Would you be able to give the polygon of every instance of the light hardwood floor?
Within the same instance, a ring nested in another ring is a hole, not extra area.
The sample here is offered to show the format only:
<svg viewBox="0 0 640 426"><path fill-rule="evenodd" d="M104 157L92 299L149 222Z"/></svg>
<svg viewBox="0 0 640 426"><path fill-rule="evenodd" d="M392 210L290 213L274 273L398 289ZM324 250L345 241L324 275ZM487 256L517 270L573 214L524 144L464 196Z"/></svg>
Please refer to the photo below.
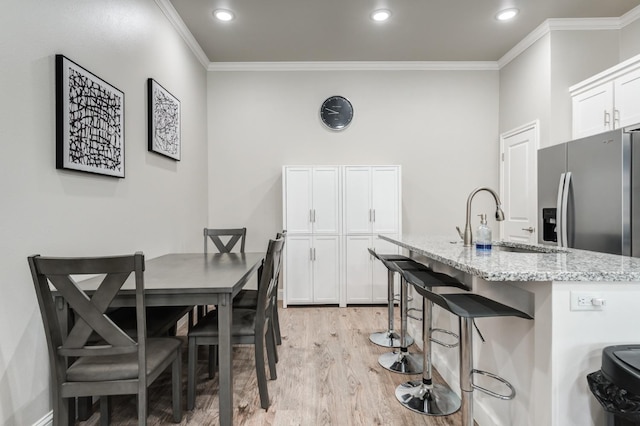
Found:
<svg viewBox="0 0 640 426"><path fill-rule="evenodd" d="M271 406L267 411L260 408L255 372L253 346L238 346L234 348L234 425L418 425L445 426L461 424L460 412L448 417L430 417L411 412L399 404L394 395L395 387L404 381L420 377L391 373L380 367L377 361L378 356L389 350L370 343L368 335L386 328L386 306L342 307L291 307L280 310L283 343L279 348L278 379L269 383ZM218 409L217 378L207 380L205 348L201 348L198 370L198 381L196 409L183 412L182 425L218 425ZM150 388L148 425L171 424L171 409L170 374L165 373ZM112 425L137 425L134 396L113 397ZM90 426L99 424L99 414L94 414L89 420L79 424ZM183 403L186 392L186 341L185 337ZM414 352L419 350L414 344L409 350Z"/></svg>

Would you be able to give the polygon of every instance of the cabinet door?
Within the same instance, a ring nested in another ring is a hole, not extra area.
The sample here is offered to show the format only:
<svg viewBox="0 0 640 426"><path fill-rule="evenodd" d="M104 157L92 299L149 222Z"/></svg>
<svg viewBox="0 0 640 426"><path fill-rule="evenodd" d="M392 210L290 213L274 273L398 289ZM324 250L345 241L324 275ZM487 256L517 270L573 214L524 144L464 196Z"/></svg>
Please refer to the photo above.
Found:
<svg viewBox="0 0 640 426"><path fill-rule="evenodd" d="M371 175L372 187L372 229L372 233L393 234L398 233L399 229L399 171L398 167L393 166L391 167L373 167Z"/></svg>
<svg viewBox="0 0 640 426"><path fill-rule="evenodd" d="M313 245L313 298L315 303L339 303L339 256L340 252L339 247L339 236L319 236L314 238Z"/></svg>
<svg viewBox="0 0 640 426"><path fill-rule="evenodd" d="M640 123L640 69L638 69L618 78L614 81L615 99L614 115L616 127L622 127L635 124Z"/></svg>
<svg viewBox="0 0 640 426"><path fill-rule="evenodd" d="M312 267L312 237L291 235L288 233L285 247L286 257L285 292L288 304L304 304L313 302Z"/></svg>
<svg viewBox="0 0 640 426"><path fill-rule="evenodd" d="M573 107L573 138L575 139L603 132L613 128L613 84L610 82L586 91L573 97L572 101Z"/></svg>
<svg viewBox="0 0 640 426"><path fill-rule="evenodd" d="M372 247L372 236L346 236L346 251L345 255L346 271L346 280L345 282L347 303L372 303L372 256L368 253L368 248Z"/></svg>
<svg viewBox="0 0 640 426"><path fill-rule="evenodd" d="M371 221L372 217L371 198L371 190L370 167L354 167L350 166L345 168L345 187L344 191L345 227L345 234L366 234L371 233Z"/></svg>
<svg viewBox="0 0 640 426"><path fill-rule="evenodd" d="M388 270L381 262L376 259L373 259L372 286L372 303L388 303ZM399 254L399 246L381 239L376 236L373 241L373 245L376 253L385 254ZM399 278L396 273L395 280L395 285L394 294L397 294L399 289ZM396 237L394 234L392 237Z"/></svg>
<svg viewBox="0 0 640 426"><path fill-rule="evenodd" d="M313 197L312 201L313 217L313 232L317 234L333 234L335 235L340 233L340 193L339 189L340 183L340 176L338 167L318 167L313 169Z"/></svg>
<svg viewBox="0 0 640 426"><path fill-rule="evenodd" d="M294 234L307 234L312 232L312 168L287 167L285 173L284 201L285 205L285 222L284 227L287 231L289 235Z"/></svg>

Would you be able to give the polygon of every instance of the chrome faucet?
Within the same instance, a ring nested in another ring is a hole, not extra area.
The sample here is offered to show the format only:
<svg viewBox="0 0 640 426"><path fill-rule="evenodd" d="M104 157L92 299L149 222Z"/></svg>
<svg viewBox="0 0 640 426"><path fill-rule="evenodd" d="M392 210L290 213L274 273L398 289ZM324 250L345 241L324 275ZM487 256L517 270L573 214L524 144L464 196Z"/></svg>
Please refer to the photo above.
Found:
<svg viewBox="0 0 640 426"><path fill-rule="evenodd" d="M459 227L456 227L461 238L464 240L464 247L471 246L473 241L471 227L471 207L473 198L478 192L482 191L486 191L491 193L495 200L496 204L496 210L495 217L497 221L504 221L504 213L501 207L501 202L497 193L493 190L487 187L480 187L473 190L470 194L467 200L466 211L466 222L465 227L464 234L460 231Z"/></svg>

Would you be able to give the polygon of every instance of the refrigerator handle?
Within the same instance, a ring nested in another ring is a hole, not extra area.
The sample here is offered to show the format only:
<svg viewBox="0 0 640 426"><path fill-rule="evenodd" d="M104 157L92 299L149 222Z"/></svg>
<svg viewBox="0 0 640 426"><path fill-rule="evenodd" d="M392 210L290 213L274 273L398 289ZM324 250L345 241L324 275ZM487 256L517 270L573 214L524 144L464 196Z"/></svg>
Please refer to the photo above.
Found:
<svg viewBox="0 0 640 426"><path fill-rule="evenodd" d="M568 200L572 174L571 172L566 172L563 194L562 205L562 232L564 244L563 247L569 247L568 238L568 228L567 224L568 208Z"/></svg>
<svg viewBox="0 0 640 426"><path fill-rule="evenodd" d="M564 185L566 173L562 173L560 176L557 194L556 215L556 231L557 241L558 247L564 247L563 234L563 227L564 227L562 211L562 202L564 190Z"/></svg>

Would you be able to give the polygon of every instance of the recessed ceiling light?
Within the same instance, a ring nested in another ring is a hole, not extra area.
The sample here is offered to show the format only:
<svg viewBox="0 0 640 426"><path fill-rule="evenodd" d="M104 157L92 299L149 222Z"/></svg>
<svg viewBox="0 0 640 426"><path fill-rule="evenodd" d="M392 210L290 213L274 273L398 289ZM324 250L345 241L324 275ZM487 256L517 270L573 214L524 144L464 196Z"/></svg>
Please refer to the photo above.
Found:
<svg viewBox="0 0 640 426"><path fill-rule="evenodd" d="M506 9L501 11L497 14L496 15L496 19L502 21L510 20L511 19L515 17L519 12L519 10L515 8L509 8L511 9Z"/></svg>
<svg viewBox="0 0 640 426"><path fill-rule="evenodd" d="M223 9L218 9L212 12L215 18L221 21L230 21L234 19L234 15L231 11Z"/></svg>
<svg viewBox="0 0 640 426"><path fill-rule="evenodd" d="M384 9L374 11L371 15L371 19L375 20L373 21L381 22L385 21L389 19L391 15L391 11Z"/></svg>

